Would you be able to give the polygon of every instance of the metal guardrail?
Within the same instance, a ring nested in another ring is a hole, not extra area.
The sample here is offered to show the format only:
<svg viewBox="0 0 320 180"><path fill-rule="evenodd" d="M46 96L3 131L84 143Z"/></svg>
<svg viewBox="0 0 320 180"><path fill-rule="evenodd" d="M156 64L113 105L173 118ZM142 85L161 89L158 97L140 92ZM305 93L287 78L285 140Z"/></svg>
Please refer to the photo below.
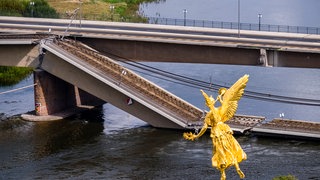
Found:
<svg viewBox="0 0 320 180"><path fill-rule="evenodd" d="M211 28L232 29L239 29L239 23L235 22L228 22L216 21L202 20L180 19L167 18L153 17L147 17L148 21L148 23L153 24L171 25L182 26L203 27ZM291 33L312 34L320 34L320 28L314 27L293 26L279 25L262 24L246 23L240 23L240 30L266 31L271 32L284 32Z"/></svg>
<svg viewBox="0 0 320 180"><path fill-rule="evenodd" d="M146 16L147 21L141 23L168 25L182 26L201 27L213 28L228 29L239 29L239 23L237 22L212 21L206 20L181 19L154 17L150 17ZM271 32L284 32L289 33L312 34L320 34L320 27L312 27L298 26L280 25L276 25L256 23L240 23L240 30L264 31ZM131 22L131 19L126 19L119 17L115 18L111 16L104 16L97 19L98 15L93 15L91 19L98 20L102 20L124 22ZM83 17L83 19L90 20L90 18ZM64 14L60 16L67 18Z"/></svg>
<svg viewBox="0 0 320 180"><path fill-rule="evenodd" d="M313 132L319 134L320 134L320 123L316 122L311 122L303 121L288 119L282 119L276 118L269 122L264 124L262 124L258 127L264 128L275 129L287 131L307 132L309 133Z"/></svg>

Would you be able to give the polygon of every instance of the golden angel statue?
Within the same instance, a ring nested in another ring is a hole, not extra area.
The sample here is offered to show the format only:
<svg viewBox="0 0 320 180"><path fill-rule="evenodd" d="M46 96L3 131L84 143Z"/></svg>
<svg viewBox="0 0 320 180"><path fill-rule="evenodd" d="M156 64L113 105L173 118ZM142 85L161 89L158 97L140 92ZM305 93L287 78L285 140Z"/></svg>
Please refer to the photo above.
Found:
<svg viewBox="0 0 320 180"><path fill-rule="evenodd" d="M234 116L238 106L238 102L242 96L245 88L248 81L249 75L245 75L242 77L228 89L224 88L220 88L216 100L211 96L209 97L205 92L201 90L202 93L205 99L206 104L210 111L206 115L204 120L204 124L202 128L198 134L188 133L184 133L183 137L188 140L194 140L198 138L204 134L209 126L211 126L210 136L212 139L213 145L213 149L212 166L218 169L221 173L221 180L225 180L226 178L225 170L229 167L234 165L241 179L245 177L244 173L240 169L239 164L242 160L246 160L247 156L237 141L233 136L233 132L229 126L224 123ZM219 100L221 106L217 108L213 105Z"/></svg>

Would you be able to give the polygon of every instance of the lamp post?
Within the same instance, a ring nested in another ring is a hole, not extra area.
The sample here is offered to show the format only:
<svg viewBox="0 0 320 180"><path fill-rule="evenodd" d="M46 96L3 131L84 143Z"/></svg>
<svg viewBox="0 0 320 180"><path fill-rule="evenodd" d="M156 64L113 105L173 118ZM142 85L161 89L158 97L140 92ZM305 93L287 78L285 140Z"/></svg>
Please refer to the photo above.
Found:
<svg viewBox="0 0 320 180"><path fill-rule="evenodd" d="M186 19L187 9L183 9L184 17L184 26L186 26Z"/></svg>
<svg viewBox="0 0 320 180"><path fill-rule="evenodd" d="M110 5L109 9L110 7L111 17L111 21L113 21L113 15L115 6L114 5Z"/></svg>
<svg viewBox="0 0 320 180"><path fill-rule="evenodd" d="M80 28L82 28L82 21L81 23L82 17L82 0L79 0L79 5L80 17L79 18Z"/></svg>
<svg viewBox="0 0 320 180"><path fill-rule="evenodd" d="M241 27L240 22L240 0L238 0L238 38L240 38L240 27L241 29L240 25Z"/></svg>
<svg viewBox="0 0 320 180"><path fill-rule="evenodd" d="M258 14L259 22L259 32L261 29L261 22L262 14Z"/></svg>
<svg viewBox="0 0 320 180"><path fill-rule="evenodd" d="M31 16L33 17L34 16L33 13L33 8L35 4L32 0L30 3L31 9Z"/></svg>

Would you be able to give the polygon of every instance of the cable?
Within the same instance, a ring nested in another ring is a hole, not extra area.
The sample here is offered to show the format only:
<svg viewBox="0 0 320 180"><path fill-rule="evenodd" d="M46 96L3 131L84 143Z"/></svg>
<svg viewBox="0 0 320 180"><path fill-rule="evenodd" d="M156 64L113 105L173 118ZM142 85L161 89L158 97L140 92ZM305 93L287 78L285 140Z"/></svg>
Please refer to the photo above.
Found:
<svg viewBox="0 0 320 180"><path fill-rule="evenodd" d="M32 87L36 85L36 83L31 85L30 85L18 88L15 89L2 92L0 92L0 95L9 93L24 89Z"/></svg>
<svg viewBox="0 0 320 180"><path fill-rule="evenodd" d="M296 104L306 105L315 106L320 106L320 101L318 100L309 99L301 98L289 97L276 95L266 94L246 90L244 96L248 98L253 99L268 101L273 101L285 103ZM213 84L206 82L186 77L183 77L188 79L192 81L188 81L182 80L180 78L172 77L164 74L163 76L169 78L176 80L177 81L173 81L169 79L163 78L154 75L148 74L140 71L134 70L136 71L147 75L153 77L171 82L177 83L183 85L195 88L200 88L204 90L213 90L218 91L219 87L220 88L225 86ZM150 71L149 69L149 72L157 73L154 71ZM129 63L124 62L128 65ZM142 68L140 69L144 69L146 68ZM181 75L176 75L179 76Z"/></svg>
<svg viewBox="0 0 320 180"><path fill-rule="evenodd" d="M218 89L225 86L217 84L210 83L196 79L184 76L170 72L166 71L150 66L121 57L107 52L102 52L115 57L114 59L124 64L126 64L135 68L143 70L142 71L134 70L147 75L153 77L167 81L177 83L182 85L205 90L211 90L218 91ZM314 106L320 106L320 100L318 100L303 98L292 97L263 93L246 90L244 96L251 99L276 102L294 104ZM151 73L158 75L158 76L153 75L149 74ZM150 73L149 73L142 72L145 71Z"/></svg>

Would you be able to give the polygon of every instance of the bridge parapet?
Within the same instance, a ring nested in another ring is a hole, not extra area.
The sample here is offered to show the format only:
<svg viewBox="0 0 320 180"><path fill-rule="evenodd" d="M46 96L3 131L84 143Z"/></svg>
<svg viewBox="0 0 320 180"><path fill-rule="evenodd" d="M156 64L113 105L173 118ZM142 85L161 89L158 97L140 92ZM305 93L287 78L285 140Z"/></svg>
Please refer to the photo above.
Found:
<svg viewBox="0 0 320 180"><path fill-rule="evenodd" d="M46 38L53 35L47 34L15 34L17 33L11 34L4 34L4 33L0 35L0 39L6 39L4 40L15 39L25 39L36 40L38 41L42 39Z"/></svg>
<svg viewBox="0 0 320 180"><path fill-rule="evenodd" d="M155 107L160 108L170 114L173 114L183 121L187 124L192 124L200 121L203 114L201 110L192 105L160 87L119 64L113 60L103 55L96 51L89 48L83 44L79 42L71 40L55 40L54 43L65 50L80 58L90 65L97 69L101 70L106 75L112 78L113 82L119 86L140 96L141 96Z"/></svg>

